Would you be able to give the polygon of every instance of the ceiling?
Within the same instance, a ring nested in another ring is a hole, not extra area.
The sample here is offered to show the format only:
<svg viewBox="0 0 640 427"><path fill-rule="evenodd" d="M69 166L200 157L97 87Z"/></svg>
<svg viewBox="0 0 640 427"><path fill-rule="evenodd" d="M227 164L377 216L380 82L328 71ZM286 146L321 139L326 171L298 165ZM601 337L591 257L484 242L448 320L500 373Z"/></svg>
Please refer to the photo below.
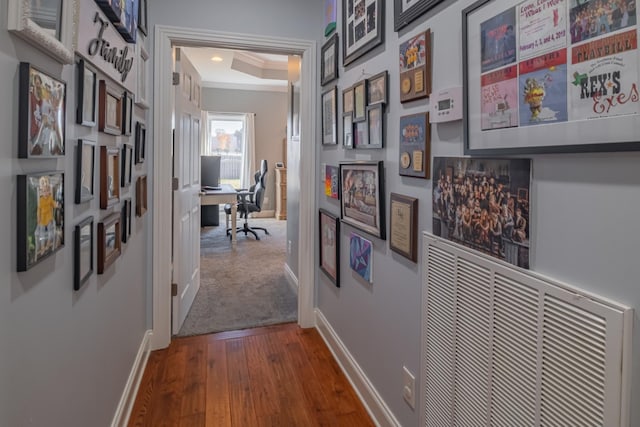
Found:
<svg viewBox="0 0 640 427"><path fill-rule="evenodd" d="M288 83L288 55L267 54L244 51L214 48L196 47L183 47L182 50L198 71L202 79L202 86L233 89L276 91L287 92ZM216 56L222 60L216 63L211 58Z"/></svg>

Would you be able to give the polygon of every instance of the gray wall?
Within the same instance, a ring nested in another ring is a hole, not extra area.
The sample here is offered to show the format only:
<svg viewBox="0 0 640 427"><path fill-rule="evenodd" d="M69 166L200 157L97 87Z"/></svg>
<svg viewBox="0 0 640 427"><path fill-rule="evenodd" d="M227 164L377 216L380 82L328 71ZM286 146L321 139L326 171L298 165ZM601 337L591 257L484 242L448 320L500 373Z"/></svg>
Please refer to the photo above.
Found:
<svg viewBox="0 0 640 427"><path fill-rule="evenodd" d="M531 251L531 269L535 271L636 308L640 306L639 264L640 232L634 213L640 209L640 176L637 171L640 153L572 154L533 156ZM335 288L321 271L317 273L317 304L402 425L417 425L419 415L402 401L402 366L406 365L419 378L421 274L420 262L415 264L389 250L388 241L372 238L374 249L374 285L363 284L349 268L348 237L353 228L343 223L341 233L341 289ZM398 176L398 150L399 116L428 110L428 99L401 104L399 100L398 45L419 31L430 28L432 32L434 90L462 84L461 10L472 4L471 0L443 3L398 34L393 31L393 2L386 2L385 45L347 69L340 68L339 92L362 78L386 70L390 73L390 94L387 108L385 149L379 150L348 151L339 146L318 148L318 163L336 164L345 160L384 160L387 218L390 191L419 198L419 230L431 231L431 181ZM432 156L459 156L463 154L461 121L432 126ZM325 197L319 184L316 192L319 205L339 215L339 202ZM640 400L640 364L635 363L633 375L632 403ZM634 361L640 360L640 327L637 314L634 326ZM633 405L632 427L640 427L640 406Z"/></svg>
<svg viewBox="0 0 640 427"><path fill-rule="evenodd" d="M6 31L6 2L3 2L0 37L0 96L4 101L0 107L0 127L4 135L4 143L0 145L0 217L4 218L0 231L0 334L0 426L106 426L111 422L146 328L146 290L147 271L143 267L148 249L146 243L151 215L133 219L134 229L130 243L123 245L123 253L104 275L96 275L94 254L94 274L78 293L73 290L73 227L87 216L94 216L94 232L98 222L113 211L119 211L120 205L108 210L99 210L99 191L91 202L74 205L75 170L74 165L76 141L80 137L111 145L134 140L98 133L97 126L90 128L75 125L75 67L62 66ZM63 170L65 174L65 247L26 272L16 274L16 174L49 170ZM50 74L67 82L66 137L66 156L58 159L17 159L18 113L18 63L25 60ZM134 187L122 190L122 196L134 198ZM99 163L96 157L95 187L99 189ZM135 167L134 177L144 173L144 167Z"/></svg>
<svg viewBox="0 0 640 427"><path fill-rule="evenodd" d="M275 210L275 162L284 162L284 156L287 114L287 92L279 92L236 90L204 87L202 93L202 109L214 112L229 112L256 113L255 120L255 164L251 171L258 170L262 159L266 159L268 163L267 185L264 199L268 199L264 205L263 210Z"/></svg>

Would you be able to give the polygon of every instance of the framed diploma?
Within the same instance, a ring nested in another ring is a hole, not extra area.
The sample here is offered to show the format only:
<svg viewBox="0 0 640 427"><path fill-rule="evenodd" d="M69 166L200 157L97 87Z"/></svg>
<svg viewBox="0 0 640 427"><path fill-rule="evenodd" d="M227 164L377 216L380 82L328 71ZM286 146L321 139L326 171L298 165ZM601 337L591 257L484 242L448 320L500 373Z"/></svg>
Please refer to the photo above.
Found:
<svg viewBox="0 0 640 427"><path fill-rule="evenodd" d="M418 199L395 193L390 193L390 249L400 254L414 262L417 262L417 231Z"/></svg>
<svg viewBox="0 0 640 427"><path fill-rule="evenodd" d="M320 268L331 280L336 287L340 287L339 275L340 267L339 261L340 259L340 238L339 227L340 223L338 217L323 209L319 209L320 257Z"/></svg>

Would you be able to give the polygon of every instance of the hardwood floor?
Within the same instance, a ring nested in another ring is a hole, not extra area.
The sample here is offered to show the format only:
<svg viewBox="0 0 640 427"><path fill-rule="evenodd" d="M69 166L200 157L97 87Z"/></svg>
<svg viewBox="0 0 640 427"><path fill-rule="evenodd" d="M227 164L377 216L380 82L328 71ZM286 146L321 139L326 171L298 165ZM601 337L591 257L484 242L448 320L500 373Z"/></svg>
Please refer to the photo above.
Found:
<svg viewBox="0 0 640 427"><path fill-rule="evenodd" d="M237 427L270 426L278 427L337 426L373 426L371 419L317 331L313 329L300 329L295 323L261 328L174 339L167 349L152 352L146 367L130 419L129 426L192 426Z"/></svg>

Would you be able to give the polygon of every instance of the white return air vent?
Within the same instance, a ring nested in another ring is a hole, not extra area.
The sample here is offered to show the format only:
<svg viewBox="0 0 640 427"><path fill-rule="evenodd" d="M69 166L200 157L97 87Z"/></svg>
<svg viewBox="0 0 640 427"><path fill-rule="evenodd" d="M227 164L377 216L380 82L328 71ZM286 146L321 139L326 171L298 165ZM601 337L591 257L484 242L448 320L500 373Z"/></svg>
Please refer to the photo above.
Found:
<svg viewBox="0 0 640 427"><path fill-rule="evenodd" d="M425 427L470 427L489 426L512 427L545 426L572 427L625 427L629 425L629 394L631 366L631 332L633 311L629 308L515 268L424 232L423 245L424 255L422 301L422 356L421 425Z"/></svg>

